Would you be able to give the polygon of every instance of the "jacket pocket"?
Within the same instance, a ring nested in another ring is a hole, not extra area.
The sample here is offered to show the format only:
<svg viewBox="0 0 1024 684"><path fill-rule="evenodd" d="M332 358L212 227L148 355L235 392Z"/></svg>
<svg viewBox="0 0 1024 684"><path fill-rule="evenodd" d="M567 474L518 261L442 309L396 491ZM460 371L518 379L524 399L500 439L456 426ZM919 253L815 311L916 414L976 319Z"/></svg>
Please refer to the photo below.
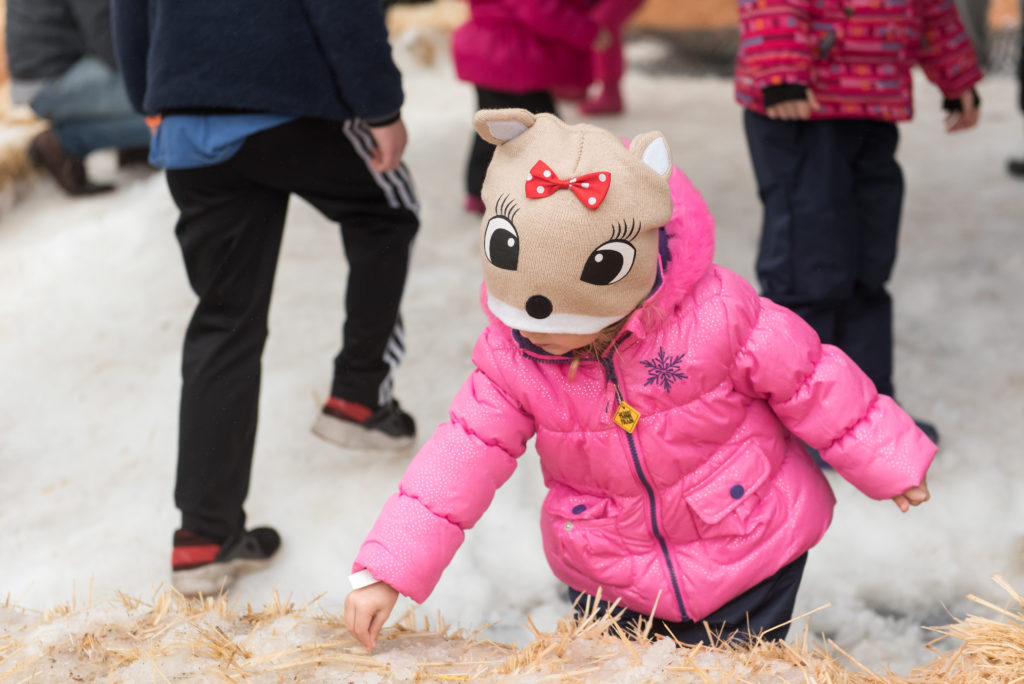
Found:
<svg viewBox="0 0 1024 684"><path fill-rule="evenodd" d="M552 488L543 506L543 531L550 536L560 561L570 570L603 586L627 586L631 581L632 554L618 530L618 509L613 500L606 497L583 494L564 487Z"/></svg>
<svg viewBox="0 0 1024 684"><path fill-rule="evenodd" d="M714 472L684 494L684 499L694 514L699 534L703 538L746 534L749 528L748 517L761 501L758 491L771 475L771 464L761 448L754 443L743 446Z"/></svg>

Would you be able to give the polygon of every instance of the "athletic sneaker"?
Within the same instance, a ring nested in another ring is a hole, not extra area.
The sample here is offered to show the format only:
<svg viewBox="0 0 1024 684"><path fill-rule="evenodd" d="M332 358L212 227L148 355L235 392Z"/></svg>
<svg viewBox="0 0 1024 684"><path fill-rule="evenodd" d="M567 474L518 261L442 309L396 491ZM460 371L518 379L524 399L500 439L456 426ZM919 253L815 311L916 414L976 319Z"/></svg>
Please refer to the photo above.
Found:
<svg viewBox="0 0 1024 684"><path fill-rule="evenodd" d="M280 535L268 526L246 531L219 544L190 531L181 529L174 532L171 584L185 596L215 596L227 590L241 574L261 569L267 565L280 546Z"/></svg>
<svg viewBox="0 0 1024 684"><path fill-rule="evenodd" d="M375 449L404 448L412 445L415 439L415 423L412 417L400 408L396 400L375 408L331 396L311 428L316 435L339 446L350 448L364 448Z"/></svg>
<svg viewBox="0 0 1024 684"><path fill-rule="evenodd" d="M580 109L582 113L589 115L618 114L622 113L623 109L623 104L619 90L616 88L604 90L596 97L585 100L580 103Z"/></svg>

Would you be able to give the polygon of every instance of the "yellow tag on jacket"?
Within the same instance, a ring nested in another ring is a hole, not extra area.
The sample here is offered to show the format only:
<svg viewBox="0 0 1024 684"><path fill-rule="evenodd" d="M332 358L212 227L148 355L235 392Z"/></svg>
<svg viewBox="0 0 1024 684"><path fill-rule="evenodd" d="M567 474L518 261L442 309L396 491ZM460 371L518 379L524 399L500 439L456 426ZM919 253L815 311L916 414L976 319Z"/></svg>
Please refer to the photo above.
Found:
<svg viewBox="0 0 1024 684"><path fill-rule="evenodd" d="M617 408L612 421L628 433L632 433L640 419L641 415L638 411L622 400Z"/></svg>

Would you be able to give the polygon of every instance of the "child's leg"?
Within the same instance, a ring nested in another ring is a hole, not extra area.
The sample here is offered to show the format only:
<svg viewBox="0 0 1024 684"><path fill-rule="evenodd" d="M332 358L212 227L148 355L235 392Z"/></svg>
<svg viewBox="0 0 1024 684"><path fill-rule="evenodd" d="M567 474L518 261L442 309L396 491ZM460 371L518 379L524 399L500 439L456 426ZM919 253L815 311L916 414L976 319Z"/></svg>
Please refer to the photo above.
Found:
<svg viewBox="0 0 1024 684"><path fill-rule="evenodd" d="M1020 50L1017 63L1018 92L1020 112L1024 114L1024 30L1022 30L1020 40ZM1008 160L1007 165L1007 169L1010 174L1020 178L1024 178L1024 155L1019 155ZM1024 0L1021 1L1021 16L1024 17Z"/></svg>
<svg viewBox="0 0 1024 684"><path fill-rule="evenodd" d="M600 84L600 88L595 96L581 103L580 107L581 111L587 114L618 113L622 111L622 103L619 85L624 69L621 34L616 27L612 32L612 43L605 51L592 51L592 64L594 80Z"/></svg>
<svg viewBox="0 0 1024 684"><path fill-rule="evenodd" d="M852 290L857 266L857 206L853 191L853 178L843 147L838 121L775 121L747 110L744 118L749 148L764 210L762 231L757 259L757 273L764 295L798 313L814 327L823 342L837 344L840 313Z"/></svg>
<svg viewBox="0 0 1024 684"><path fill-rule="evenodd" d="M166 172L168 185L181 214L175 228L190 283L199 298L184 340L175 503L182 513L182 528L218 543L241 532L245 524L243 505L248 489L256 430L261 370L260 361L267 333L267 315L288 201L288 194L253 181L230 161L216 166Z"/></svg>
<svg viewBox="0 0 1024 684"><path fill-rule="evenodd" d="M624 70L623 47L620 28L616 27L611 33L612 43L605 51L593 51L593 59L594 79L601 82L603 92L611 90L618 91L618 84Z"/></svg>
<svg viewBox="0 0 1024 684"><path fill-rule="evenodd" d="M536 114L544 112L557 114L553 97L549 91L535 91L524 93L510 93L477 87L478 109L505 108L522 108ZM467 166L467 195L479 198L487 168L494 154L494 146L484 140L474 133L472 146Z"/></svg>
<svg viewBox="0 0 1024 684"><path fill-rule="evenodd" d="M254 176L267 186L298 194L339 226L348 265L342 349L335 359L331 396L373 408L390 405L393 373L403 358L404 346L399 310L408 270L412 242L418 229L418 201L406 166L380 174L369 169L368 160L373 141L367 124L354 118L339 125L324 121L303 119L254 135L237 156L238 163L248 163Z"/></svg>
<svg viewBox="0 0 1024 684"><path fill-rule="evenodd" d="M860 120L809 121L775 121L749 111L744 114L747 138L764 209L764 221L756 267L764 295L798 313L814 328L823 342L840 346L869 374L880 392L891 393L891 304L884 286L892 267L902 190L901 175L893 157L896 141L895 126Z"/></svg>
<svg viewBox="0 0 1024 684"><path fill-rule="evenodd" d="M764 295L799 314L814 328L823 342L839 346L867 373L881 393L892 395L892 305L885 287L894 263L903 188L902 175L894 157L899 134L894 124L864 120L794 121L773 120L748 111L744 115L749 147L765 212L757 264L758 275Z"/></svg>
<svg viewBox="0 0 1024 684"><path fill-rule="evenodd" d="M880 393L892 395L894 391L892 380L893 362L892 304L886 285L895 263L904 184L901 170L895 158L898 136L897 125L884 122L864 121L860 123L861 142L853 168L860 223L859 266L851 296L841 314L838 345L851 356L873 381Z"/></svg>
<svg viewBox="0 0 1024 684"><path fill-rule="evenodd" d="M780 626L792 619L792 613L807 557L805 553L770 577L730 601L699 622L690 621L672 622L655 618L650 630L651 636L669 636L684 644L711 643L718 640L745 642L752 636L760 636L766 640L784 640L790 625ZM621 612L618 622L629 635L647 625L648 617L631 610L615 609L617 615ZM579 616L585 611L588 597L580 592L570 588L569 592L570 600L576 602L576 612ZM597 615L605 615L610 608L610 603L602 601L597 605Z"/></svg>

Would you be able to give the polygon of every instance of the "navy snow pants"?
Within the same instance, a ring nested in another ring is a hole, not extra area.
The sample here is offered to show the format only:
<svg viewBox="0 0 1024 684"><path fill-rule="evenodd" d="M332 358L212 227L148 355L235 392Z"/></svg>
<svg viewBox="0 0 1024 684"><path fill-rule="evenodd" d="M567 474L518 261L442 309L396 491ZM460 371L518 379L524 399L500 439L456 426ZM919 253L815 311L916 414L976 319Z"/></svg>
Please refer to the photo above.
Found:
<svg viewBox="0 0 1024 684"><path fill-rule="evenodd" d="M655 618L650 629L650 636L667 636L689 645L700 643L710 644L715 640L731 641L740 644L759 634L767 641L784 640L788 632L793 610L808 554L806 552L773 575L728 602L700 621L687 620L675 622ZM614 611L618 622L628 634L647 624L648 617L634 611L617 607ZM569 597L575 604L576 616L581 616L586 609L588 598L592 604L594 599L570 587ZM596 615L603 616L610 608L610 603L602 601L597 604ZM709 637L709 629L714 638Z"/></svg>
<svg viewBox="0 0 1024 684"><path fill-rule="evenodd" d="M756 269L763 295L801 315L817 332L822 341L840 347L869 375L880 393L892 395L892 301L886 287L895 261L903 191L903 176L895 157L899 131L894 123L859 119L807 121L773 120L748 110L744 116L746 134L764 212Z"/></svg>
<svg viewBox="0 0 1024 684"><path fill-rule="evenodd" d="M182 512L182 527L217 542L240 532L246 523L243 506L248 490L256 432L261 374L261 358L268 332L268 313L289 200L292 194L302 197L329 219L338 223L348 266L343 347L335 359L331 394L373 407L390 393L392 369L400 359L401 339L400 303L407 275L413 239L418 229L417 202L406 167L382 174L371 171L367 162L373 142L367 125L357 118L343 122L300 119L251 135L233 158L214 166L166 172L170 191L181 213L176 229L190 284L199 298L184 340L175 503Z"/></svg>

